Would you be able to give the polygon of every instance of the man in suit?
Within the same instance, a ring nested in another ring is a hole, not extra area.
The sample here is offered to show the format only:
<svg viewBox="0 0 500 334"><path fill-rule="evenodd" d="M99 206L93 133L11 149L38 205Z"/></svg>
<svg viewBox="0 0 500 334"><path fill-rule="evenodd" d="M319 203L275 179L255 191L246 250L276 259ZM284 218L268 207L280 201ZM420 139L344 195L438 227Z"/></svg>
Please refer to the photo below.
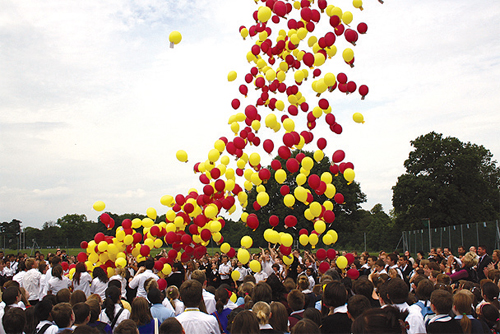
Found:
<svg viewBox="0 0 500 334"><path fill-rule="evenodd" d="M409 281L409 275L412 271L413 268L412 267L408 262L409 262L407 256L405 255L401 255L398 260L398 265L402 273L404 281L408 283Z"/></svg>
<svg viewBox="0 0 500 334"><path fill-rule="evenodd" d="M477 271L478 279L479 281L486 278L484 271L485 268L487 268L488 264L492 262L492 261L491 257L487 254L487 250L485 245L480 245L477 250L477 254L479 257L479 261L477 267Z"/></svg>

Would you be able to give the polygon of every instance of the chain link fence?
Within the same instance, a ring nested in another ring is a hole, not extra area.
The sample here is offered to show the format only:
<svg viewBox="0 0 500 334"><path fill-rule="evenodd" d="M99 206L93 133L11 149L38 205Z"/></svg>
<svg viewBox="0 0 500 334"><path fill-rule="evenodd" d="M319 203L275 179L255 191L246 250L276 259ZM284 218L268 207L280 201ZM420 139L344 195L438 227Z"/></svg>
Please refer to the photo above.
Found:
<svg viewBox="0 0 500 334"><path fill-rule="evenodd" d="M432 222L426 227L422 229L409 231L403 231L399 244L402 244L404 251L408 250L413 254L419 251L428 252L430 248L445 247L449 247L455 255L459 246L463 246L467 252L470 246L486 245L489 254L495 249L500 249L500 240L499 223L497 219L496 221L481 222L443 227L432 228Z"/></svg>

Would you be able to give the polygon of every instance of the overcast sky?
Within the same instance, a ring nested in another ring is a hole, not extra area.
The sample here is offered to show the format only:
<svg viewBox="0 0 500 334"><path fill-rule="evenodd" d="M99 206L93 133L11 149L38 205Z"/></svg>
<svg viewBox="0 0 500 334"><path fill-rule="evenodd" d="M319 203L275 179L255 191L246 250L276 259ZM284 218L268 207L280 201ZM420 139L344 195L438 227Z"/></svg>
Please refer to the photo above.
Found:
<svg viewBox="0 0 500 334"><path fill-rule="evenodd" d="M59 1L4 1L0 2L0 221L21 220L24 226L39 227L68 213L85 214L94 221L99 215L91 206L97 200L105 201L108 211L119 213L144 213L148 207L155 207L160 215L167 210L158 202L162 195L186 194L190 188L202 188L192 169L193 163L207 159L207 153L220 136L233 137L226 120L234 113L230 101L237 96L244 104L257 98L241 99L237 89L250 67L245 56L254 41L240 38L238 27L253 25L252 12L258 8L252 0L229 0ZM324 153L330 157L335 150L342 148L355 167L356 178L367 197L366 210L381 202L386 212L392 209L392 187L404 171L403 164L411 149L410 140L432 131L485 146L499 160L500 52L500 2L481 3L463 0L421 1L386 0L383 5L375 0L364 0L364 12L352 7L352 1L342 0L334 4L354 13L353 24L368 23L368 34L361 35L354 49L356 62L353 70L341 60L341 51L350 45L342 38L337 39L338 54L322 68L323 72L346 73L351 81L369 86L370 92L363 102L357 94L346 96L336 91L327 95L337 120L344 128L342 135L335 135L319 120L314 138L324 137L329 141ZM181 31L184 40L174 48L169 48L168 35L173 30ZM310 89L311 77L302 89L310 106L318 101ZM179 163L174 155L181 148L189 153L189 164ZM270 138L278 142L278 136L264 126L259 133L260 139ZM365 115L365 124L353 123L352 114L357 111ZM227 73L236 70L239 78L234 82L227 82ZM303 114L295 121L299 130L305 129L304 118ZM323 19L316 31L325 33L327 20ZM271 160L260 147L264 164ZM270 109L258 108L264 118ZM279 30L273 26L273 41ZM315 141L305 149L316 149Z"/></svg>

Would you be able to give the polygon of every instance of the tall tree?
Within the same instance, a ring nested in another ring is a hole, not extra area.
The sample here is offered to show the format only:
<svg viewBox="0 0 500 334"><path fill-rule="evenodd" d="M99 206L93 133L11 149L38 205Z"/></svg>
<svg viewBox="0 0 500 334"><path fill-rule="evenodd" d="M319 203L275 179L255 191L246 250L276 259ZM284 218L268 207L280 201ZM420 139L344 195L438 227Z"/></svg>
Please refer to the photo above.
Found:
<svg viewBox="0 0 500 334"><path fill-rule="evenodd" d="M443 138L442 134L432 132L417 138L410 143L415 149L409 153L409 157L404 163L407 172L398 178L397 184L393 188L393 206L398 225L402 228L407 229L421 228L423 220L430 219L432 225L436 227L497 219L500 211L499 204L500 169L498 168L491 152L485 147L470 143L463 143L455 137L449 137Z"/></svg>

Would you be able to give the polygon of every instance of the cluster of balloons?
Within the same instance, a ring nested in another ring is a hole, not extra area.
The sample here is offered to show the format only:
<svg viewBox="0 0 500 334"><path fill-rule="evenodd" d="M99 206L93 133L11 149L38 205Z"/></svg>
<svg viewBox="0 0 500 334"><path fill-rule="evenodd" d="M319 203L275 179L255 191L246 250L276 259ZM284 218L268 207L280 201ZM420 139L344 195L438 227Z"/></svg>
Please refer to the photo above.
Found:
<svg viewBox="0 0 500 334"><path fill-rule="evenodd" d="M313 131L322 118L333 133L341 134L343 130L332 111L328 95L336 90L347 95L358 92L363 100L368 93L368 87L349 80L344 72L355 66L354 48L369 28L363 21L354 26L354 15L324 0L310 1L254 0L259 7L253 13L254 23L248 27L242 25L238 31L244 39L251 38L252 42L246 55L249 64L230 107L236 111L229 117L228 124L235 137L219 137L204 160L195 163L192 170L199 175L201 190L191 189L184 194L165 195L159 201L168 208L165 221L158 222L155 208L148 208L144 219L123 220L114 237L98 233L93 240L80 244L84 251L78 255L78 261L86 263L88 267L101 266L111 274L115 268L127 266L126 254L131 254L139 260L149 255L151 250L168 245L172 247L167 257L155 262L155 268L167 276L175 259L185 262L192 258L200 258L205 254L207 245L211 239L220 245L221 251L237 258L256 272L260 271L259 261L250 261L249 249L254 243L249 235L243 236L237 251L227 243L221 233L225 225L222 213L234 214L238 205L244 209L251 205L255 211L269 204L270 197L266 190L267 182L279 183L283 203L291 209L298 201L308 206L302 215L311 222L310 229L302 229L299 234L299 243L304 246L309 244L314 248L320 239L327 246L336 243L338 236L331 226L335 219L334 206L344 204L344 196L337 191L332 181L340 173L349 184L355 179L354 165L345 159L346 153L339 148L333 152L330 170L319 175L312 173L313 166L324 159L328 140L323 137L315 139ZM252 232L262 224L270 224L264 233L265 240L278 245L286 264L292 264L291 248L294 240L291 234L273 230L280 224L291 228L297 224L297 216L291 213L281 222L278 216L271 216L268 221L259 221L257 215L242 211L241 220ZM336 259L338 268L346 268L354 259L351 254L337 257L337 251L318 249L316 255L320 261ZM257 152L261 146L268 155L277 154L285 163L275 158L269 165L275 172L273 180L271 170L262 166L261 155ZM342 48L341 56L345 67L338 72L324 70L336 55L338 48ZM300 150L314 143L316 147L312 159L301 152L292 156L292 149ZM182 35L176 30L168 36L172 47L181 41ZM115 222L104 212L99 218L110 230ZM188 153L180 149L175 155L180 162L188 162ZM281 143L261 136L266 132L280 134ZM238 73L232 70L227 76L228 82L238 82ZM249 202L248 191L255 188L257 192L256 201ZM354 122L364 123L364 116L358 112L353 115ZM291 176L295 179L297 186L293 189L284 182ZM94 205L94 210L103 211L106 205L99 200ZM363 11L362 0L353 0L353 7ZM320 271L326 271L329 266L328 262L321 262ZM320 196L326 196L327 201L320 201ZM307 94L310 88L315 94Z"/></svg>

